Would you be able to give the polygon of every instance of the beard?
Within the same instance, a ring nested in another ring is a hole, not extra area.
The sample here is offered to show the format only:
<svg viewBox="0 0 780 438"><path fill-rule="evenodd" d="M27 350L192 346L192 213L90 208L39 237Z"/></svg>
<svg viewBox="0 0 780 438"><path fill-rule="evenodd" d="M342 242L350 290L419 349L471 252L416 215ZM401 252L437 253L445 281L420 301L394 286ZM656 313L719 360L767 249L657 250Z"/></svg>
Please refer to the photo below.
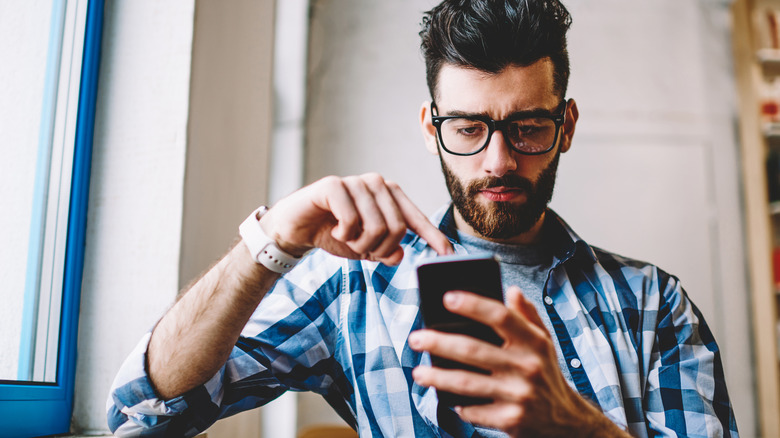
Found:
<svg viewBox="0 0 780 438"><path fill-rule="evenodd" d="M446 183L455 207L468 225L485 238L500 240L508 239L529 231L540 219L552 197L560 154L560 149L558 149L553 160L541 173L536 183L515 174L508 174L501 177L487 177L472 181L466 186L458 179L440 156L440 160ZM479 191L493 187L503 187L522 190L526 197L526 202L519 204L501 201L491 202L486 206L476 201Z"/></svg>

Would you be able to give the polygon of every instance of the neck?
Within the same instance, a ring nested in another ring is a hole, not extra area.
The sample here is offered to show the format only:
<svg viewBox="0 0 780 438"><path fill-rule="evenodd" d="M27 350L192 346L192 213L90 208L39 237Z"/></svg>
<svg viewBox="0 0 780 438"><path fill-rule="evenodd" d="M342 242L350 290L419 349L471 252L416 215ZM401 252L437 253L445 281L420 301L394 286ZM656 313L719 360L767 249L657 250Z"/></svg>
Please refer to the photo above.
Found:
<svg viewBox="0 0 780 438"><path fill-rule="evenodd" d="M542 213L538 221L526 232L504 239L498 239L486 237L475 230L464 220L457 208L454 208L454 217L456 228L461 232L490 241L504 244L529 245L539 243L546 213L546 211Z"/></svg>

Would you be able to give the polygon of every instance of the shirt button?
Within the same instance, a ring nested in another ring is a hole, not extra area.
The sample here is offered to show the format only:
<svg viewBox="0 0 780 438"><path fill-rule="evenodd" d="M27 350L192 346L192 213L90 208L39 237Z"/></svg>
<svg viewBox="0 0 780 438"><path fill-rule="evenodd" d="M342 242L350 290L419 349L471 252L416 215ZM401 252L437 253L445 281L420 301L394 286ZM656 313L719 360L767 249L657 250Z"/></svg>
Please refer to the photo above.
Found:
<svg viewBox="0 0 780 438"><path fill-rule="evenodd" d="M549 296L545 296L544 298L544 302L548 305L552 305L553 303L553 299Z"/></svg>
<svg viewBox="0 0 780 438"><path fill-rule="evenodd" d="M570 365L574 368L578 368L581 366L581 362L579 359L575 358L570 361Z"/></svg>

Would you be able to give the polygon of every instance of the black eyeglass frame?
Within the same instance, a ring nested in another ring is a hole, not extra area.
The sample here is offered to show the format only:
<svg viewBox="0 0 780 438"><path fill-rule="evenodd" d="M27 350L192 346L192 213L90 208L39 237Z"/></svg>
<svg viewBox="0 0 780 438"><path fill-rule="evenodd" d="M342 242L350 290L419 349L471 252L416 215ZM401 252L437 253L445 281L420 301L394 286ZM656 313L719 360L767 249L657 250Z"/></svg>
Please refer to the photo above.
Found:
<svg viewBox="0 0 780 438"><path fill-rule="evenodd" d="M547 153L554 149L557 144L561 126L566 122L566 110L571 99L563 99L555 111L559 111L563 107L562 113L558 115L537 115L512 117L502 120L494 120L489 117L480 115L466 116L434 116L433 114L438 112L435 102L431 102L432 124L436 127L440 146L448 153L457 156L469 156L478 154L486 148L490 141L495 131L499 130L506 136L505 129L510 122L526 118L543 118L552 120L555 126L555 135L551 145L547 150L536 152L525 152L514 147L511 142L507 141L512 150L523 155L542 155ZM451 119L466 119L480 121L487 125L489 130L485 143L479 148L472 152L466 153L459 153L449 150L445 145L442 136L441 128L444 122Z"/></svg>

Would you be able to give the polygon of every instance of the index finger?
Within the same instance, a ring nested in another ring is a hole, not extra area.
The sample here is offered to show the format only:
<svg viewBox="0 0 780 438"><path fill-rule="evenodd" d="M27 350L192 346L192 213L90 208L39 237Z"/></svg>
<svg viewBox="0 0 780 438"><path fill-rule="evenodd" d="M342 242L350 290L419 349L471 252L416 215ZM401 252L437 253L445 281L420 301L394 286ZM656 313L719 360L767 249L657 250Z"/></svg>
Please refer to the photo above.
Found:
<svg viewBox="0 0 780 438"><path fill-rule="evenodd" d="M531 335L536 338L544 338L547 331L535 325L525 314L514 311L495 299L484 297L471 292L461 291L449 291L444 296L444 304L446 309L452 312L469 318L493 328L501 338L507 341L522 333Z"/></svg>
<svg viewBox="0 0 780 438"><path fill-rule="evenodd" d="M391 194L395 200L408 227L422 238L440 255L444 255L453 254L453 248L448 238L436 227L427 218L407 196L397 184L388 181L387 185Z"/></svg>

